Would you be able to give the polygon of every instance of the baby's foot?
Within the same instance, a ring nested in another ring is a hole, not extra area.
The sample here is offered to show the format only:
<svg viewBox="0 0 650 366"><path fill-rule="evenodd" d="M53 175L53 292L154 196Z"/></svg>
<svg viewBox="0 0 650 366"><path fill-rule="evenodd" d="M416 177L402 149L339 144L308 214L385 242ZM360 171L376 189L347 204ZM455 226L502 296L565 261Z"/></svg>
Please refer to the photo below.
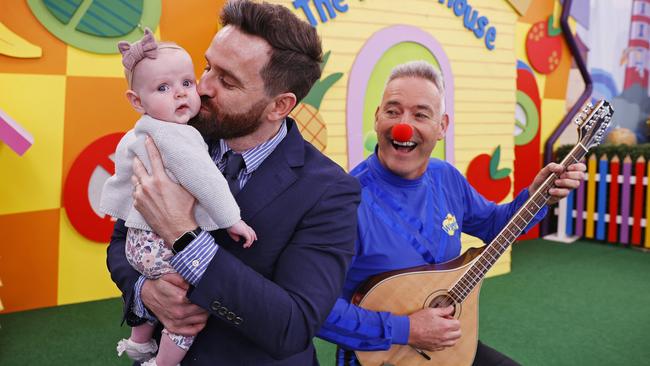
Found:
<svg viewBox="0 0 650 366"><path fill-rule="evenodd" d="M118 342L117 348L118 356L121 356L125 351L129 358L135 361L141 362L146 361L154 357L158 348L155 340L151 339L145 343L137 343L129 339L123 339Z"/></svg>

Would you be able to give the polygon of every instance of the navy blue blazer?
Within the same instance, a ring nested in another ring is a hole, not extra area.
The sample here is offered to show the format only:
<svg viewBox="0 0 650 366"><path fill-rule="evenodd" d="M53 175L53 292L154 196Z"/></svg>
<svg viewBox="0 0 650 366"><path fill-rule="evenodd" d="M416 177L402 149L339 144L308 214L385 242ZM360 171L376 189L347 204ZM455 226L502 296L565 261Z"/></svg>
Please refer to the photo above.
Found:
<svg viewBox="0 0 650 366"><path fill-rule="evenodd" d="M288 135L259 167L236 197L244 220L257 232L258 240L249 250L232 241L224 229L211 233L220 247L199 283L188 291L189 300L209 311L211 315L204 330L197 336L182 365L318 365L312 340L340 294L347 269L354 252L357 225L356 212L360 199L358 182L302 138L294 121L287 118ZM139 275L127 262L124 252L126 229L120 220L116 225L108 250L107 264L113 280L124 294L126 318L134 316L130 312L133 287Z"/></svg>

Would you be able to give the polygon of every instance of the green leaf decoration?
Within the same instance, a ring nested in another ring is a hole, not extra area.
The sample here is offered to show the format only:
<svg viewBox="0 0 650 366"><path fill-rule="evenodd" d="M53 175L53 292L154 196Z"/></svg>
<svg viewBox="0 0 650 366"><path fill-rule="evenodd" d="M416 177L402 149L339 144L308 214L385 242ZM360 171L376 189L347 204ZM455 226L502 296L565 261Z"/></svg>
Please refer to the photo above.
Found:
<svg viewBox="0 0 650 366"><path fill-rule="evenodd" d="M560 35L562 31L561 28L555 28L553 25L554 22L554 18L553 14L551 14L548 21L547 30L548 28L547 32L550 37L554 37Z"/></svg>
<svg viewBox="0 0 650 366"><path fill-rule="evenodd" d="M501 179L506 177L511 174L511 169L509 168L501 168L503 169L499 169L495 174L495 175L494 179L496 180Z"/></svg>
<svg viewBox="0 0 650 366"><path fill-rule="evenodd" d="M343 76L343 73L335 73L328 76L325 79L317 81L312 88L302 101L304 103L312 106L318 110L319 109L325 94L330 88L335 83Z"/></svg>
<svg viewBox="0 0 650 366"><path fill-rule="evenodd" d="M344 74L339 72L329 75L323 79L317 81L310 90L308 94L300 102L311 106L318 110L319 110L323 99L325 94ZM325 66L329 59L331 51L327 51L323 56L323 60L320 65L322 70L324 70Z"/></svg>
<svg viewBox="0 0 650 366"><path fill-rule="evenodd" d="M325 66L328 61L329 58L331 54L331 51L328 51L324 54L322 62L320 64L321 71L324 70Z"/></svg>
<svg viewBox="0 0 650 366"><path fill-rule="evenodd" d="M495 150L491 157L490 162L490 177L494 180L498 180L503 178L509 175L511 171L511 168L506 168L498 169L500 161L500 144Z"/></svg>

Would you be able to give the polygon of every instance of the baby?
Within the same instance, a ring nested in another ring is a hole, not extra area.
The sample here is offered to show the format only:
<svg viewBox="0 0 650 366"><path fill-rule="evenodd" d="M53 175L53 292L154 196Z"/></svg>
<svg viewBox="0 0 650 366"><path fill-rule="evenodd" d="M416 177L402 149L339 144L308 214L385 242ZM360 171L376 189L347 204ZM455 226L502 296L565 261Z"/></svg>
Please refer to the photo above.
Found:
<svg viewBox="0 0 650 366"><path fill-rule="evenodd" d="M175 272L169 262L173 254L165 243L149 226L133 205L132 193L134 189L131 179L133 158L137 156L150 173L151 168L144 144L146 136L150 136L158 148L168 175L191 193L197 200L194 213L196 221L201 228L208 231L225 228L234 240L245 239L244 247L249 247L256 238L256 232L241 220L239 209L226 181L209 155L206 144L198 131L193 127L187 125L188 120L198 113L201 103L196 88L196 81L191 57L184 49L172 43L157 43L150 30L146 28L144 38L133 44L122 42L118 44L130 89L125 94L135 110L142 114L134 129L128 131L118 144L115 155L115 174L107 180L103 188L100 206L102 211L116 218L125 220L128 228L126 243L126 256L132 266L147 278L154 279L166 274ZM157 349L156 342L151 338L157 319L153 318L146 323L132 328L131 338L119 341L117 349L120 356L124 352L135 361L148 361L142 365L177 365L184 357L194 338L170 333L164 329L157 357L153 358Z"/></svg>

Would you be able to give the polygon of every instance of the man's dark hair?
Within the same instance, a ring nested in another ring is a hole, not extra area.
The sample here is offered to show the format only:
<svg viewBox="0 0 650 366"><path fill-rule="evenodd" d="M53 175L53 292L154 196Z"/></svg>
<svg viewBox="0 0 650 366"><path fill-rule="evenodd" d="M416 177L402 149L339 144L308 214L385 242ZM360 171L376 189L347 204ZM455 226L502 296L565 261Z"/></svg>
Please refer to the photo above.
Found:
<svg viewBox="0 0 650 366"><path fill-rule="evenodd" d="M305 97L313 85L321 76L320 64L322 60L322 52L321 43L316 31L310 24L299 19L284 6L265 3L259 3L248 0L231 0L224 7L221 14L221 26L231 25L248 34L260 37L267 41L272 48L270 59L260 72L267 95L272 96L285 92L291 92L295 94L298 101Z"/></svg>

